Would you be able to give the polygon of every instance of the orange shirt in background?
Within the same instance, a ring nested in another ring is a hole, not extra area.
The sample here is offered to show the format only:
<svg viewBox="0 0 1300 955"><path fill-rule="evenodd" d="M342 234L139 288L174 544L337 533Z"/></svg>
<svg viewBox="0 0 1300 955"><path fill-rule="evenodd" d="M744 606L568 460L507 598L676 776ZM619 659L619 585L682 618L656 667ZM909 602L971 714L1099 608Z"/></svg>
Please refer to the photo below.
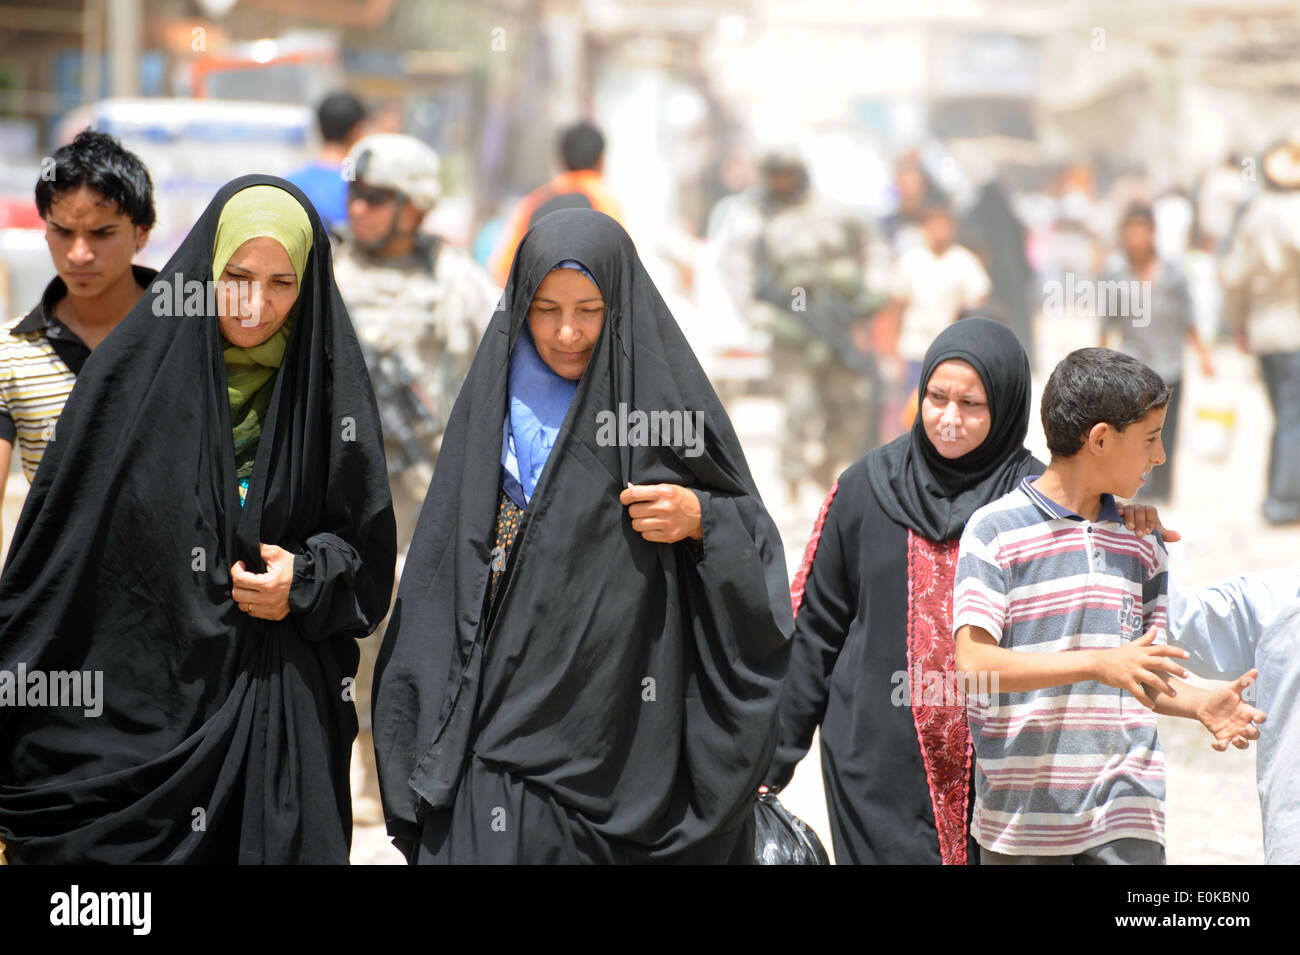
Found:
<svg viewBox="0 0 1300 955"><path fill-rule="evenodd" d="M516 208L503 232L499 243L489 262L489 267L499 286L505 287L517 246L536 219L554 209L547 208L590 207L622 222L621 209L606 188L600 172L588 169L563 173L527 195ZM568 202L564 197L572 197Z"/></svg>

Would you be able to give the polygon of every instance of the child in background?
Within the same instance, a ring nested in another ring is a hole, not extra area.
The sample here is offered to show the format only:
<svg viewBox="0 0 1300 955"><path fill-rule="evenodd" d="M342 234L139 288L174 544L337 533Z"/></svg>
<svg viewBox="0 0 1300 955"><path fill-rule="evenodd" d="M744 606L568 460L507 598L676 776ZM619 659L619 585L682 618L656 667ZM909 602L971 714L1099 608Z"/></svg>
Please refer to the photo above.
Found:
<svg viewBox="0 0 1300 955"><path fill-rule="evenodd" d="M1128 298L1128 313L1106 312L1103 317L1101 345L1108 345L1108 338L1119 337L1119 349L1155 370L1171 391L1161 438L1167 460L1165 466L1153 472L1141 491L1145 500L1169 501L1172 497L1173 465L1184 378L1184 344L1189 342L1197 353L1203 375L1210 377L1215 373L1209 352L1199 336L1188 282L1179 266L1158 256L1154 215L1151 206L1136 202L1126 210L1120 227L1123 262L1104 277L1106 282L1123 283L1130 289L1141 287L1129 283L1149 283L1150 294L1118 296L1119 303ZM1099 296L1098 306L1105 310L1108 304L1107 296Z"/></svg>

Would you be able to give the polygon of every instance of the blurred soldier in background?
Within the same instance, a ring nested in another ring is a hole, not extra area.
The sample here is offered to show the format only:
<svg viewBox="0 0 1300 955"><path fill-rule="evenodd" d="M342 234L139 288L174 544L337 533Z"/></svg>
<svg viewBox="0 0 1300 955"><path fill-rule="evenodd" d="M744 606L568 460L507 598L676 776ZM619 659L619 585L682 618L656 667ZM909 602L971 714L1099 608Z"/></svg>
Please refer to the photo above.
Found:
<svg viewBox="0 0 1300 955"><path fill-rule="evenodd" d="M431 477L443 429L472 357L501 294L486 271L467 255L438 236L418 231L421 223L440 197L439 159L435 151L415 137L399 134L375 134L359 140L348 156L349 183L348 228L335 260L335 275L367 359L381 410L398 527L399 553L404 553Z"/></svg>
<svg viewBox="0 0 1300 955"><path fill-rule="evenodd" d="M812 192L804 159L790 149L769 151L760 165L760 185L750 193L758 213L758 236L752 247L755 319L771 333L774 383L786 407L781 470L792 500L797 500L801 481L810 480L820 488L830 486L840 471L875 443L875 366L867 351L867 321L887 297L869 290L865 278L869 237L867 222Z"/></svg>

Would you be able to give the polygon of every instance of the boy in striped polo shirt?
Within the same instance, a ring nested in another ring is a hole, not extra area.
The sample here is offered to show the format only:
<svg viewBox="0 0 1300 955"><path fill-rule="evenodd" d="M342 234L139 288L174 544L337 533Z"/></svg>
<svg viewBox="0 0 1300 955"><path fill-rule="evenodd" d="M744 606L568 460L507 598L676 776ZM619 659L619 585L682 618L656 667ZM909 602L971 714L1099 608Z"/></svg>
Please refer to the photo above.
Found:
<svg viewBox="0 0 1300 955"><path fill-rule="evenodd" d="M965 674L995 674L999 695L983 699L968 695L968 715L976 757L976 803L971 828L985 863L1164 863L1164 764L1156 733L1155 713L1199 719L1214 736L1213 748L1248 747L1264 714L1242 701L1242 691L1258 674L1253 670L1211 692L1182 682L1185 651L1166 645L1167 555L1160 536L1140 537L1125 528L1113 497L1134 497L1150 469L1165 462L1160 436L1170 393L1165 383L1140 361L1109 349L1089 348L1071 353L1054 370L1043 396L1042 419L1052 459L1045 473L974 513L961 538L953 615L957 668Z"/></svg>
<svg viewBox="0 0 1300 955"><path fill-rule="evenodd" d="M132 265L133 258L144 245L155 219L151 180L143 163L109 134L87 129L54 153L52 166L43 172L35 188L37 208L46 224L46 239L57 274L34 309L23 318L9 322L0 330L0 505L15 444L20 448L24 474L31 483L76 377L90 353L128 313L155 276L154 270Z"/></svg>

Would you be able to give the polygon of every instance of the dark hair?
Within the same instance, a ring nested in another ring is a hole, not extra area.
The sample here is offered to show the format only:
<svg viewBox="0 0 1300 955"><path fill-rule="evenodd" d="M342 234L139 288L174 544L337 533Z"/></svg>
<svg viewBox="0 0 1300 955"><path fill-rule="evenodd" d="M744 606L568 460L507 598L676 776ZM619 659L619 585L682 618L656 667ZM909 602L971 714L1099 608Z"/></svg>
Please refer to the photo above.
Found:
<svg viewBox="0 0 1300 955"><path fill-rule="evenodd" d="M326 142L337 143L345 142L353 131L366 117L366 110L360 100L350 92L342 91L327 95L317 107L317 118L321 136Z"/></svg>
<svg viewBox="0 0 1300 955"><path fill-rule="evenodd" d="M1152 206L1144 202L1134 201L1127 206L1120 221L1121 230L1132 222L1140 222L1153 229L1155 228L1155 220Z"/></svg>
<svg viewBox="0 0 1300 955"><path fill-rule="evenodd" d="M65 192L86 186L117 205L123 215L128 216L134 225L150 228L156 223L150 175L139 157L124 148L116 138L106 133L87 128L78 134L73 141L57 150L52 157L54 162L50 176L44 170L35 187L36 204L42 219L46 218L55 199Z"/></svg>
<svg viewBox="0 0 1300 955"><path fill-rule="evenodd" d="M933 217L943 217L955 222L955 213L950 203L941 198L927 200L920 211L920 220L923 222Z"/></svg>
<svg viewBox="0 0 1300 955"><path fill-rule="evenodd" d="M560 138L559 149L564 166L570 171L594 169L604 153L605 140L598 128L587 122L581 122L566 129Z"/></svg>
<svg viewBox="0 0 1300 955"><path fill-rule="evenodd" d="M1042 423L1050 452L1054 457L1069 458L1083 447L1092 428L1099 423L1106 423L1121 431L1153 410L1167 406L1171 390L1155 371L1133 357L1110 349L1091 347L1073 351L1055 367L1045 387L1041 407Z"/></svg>

